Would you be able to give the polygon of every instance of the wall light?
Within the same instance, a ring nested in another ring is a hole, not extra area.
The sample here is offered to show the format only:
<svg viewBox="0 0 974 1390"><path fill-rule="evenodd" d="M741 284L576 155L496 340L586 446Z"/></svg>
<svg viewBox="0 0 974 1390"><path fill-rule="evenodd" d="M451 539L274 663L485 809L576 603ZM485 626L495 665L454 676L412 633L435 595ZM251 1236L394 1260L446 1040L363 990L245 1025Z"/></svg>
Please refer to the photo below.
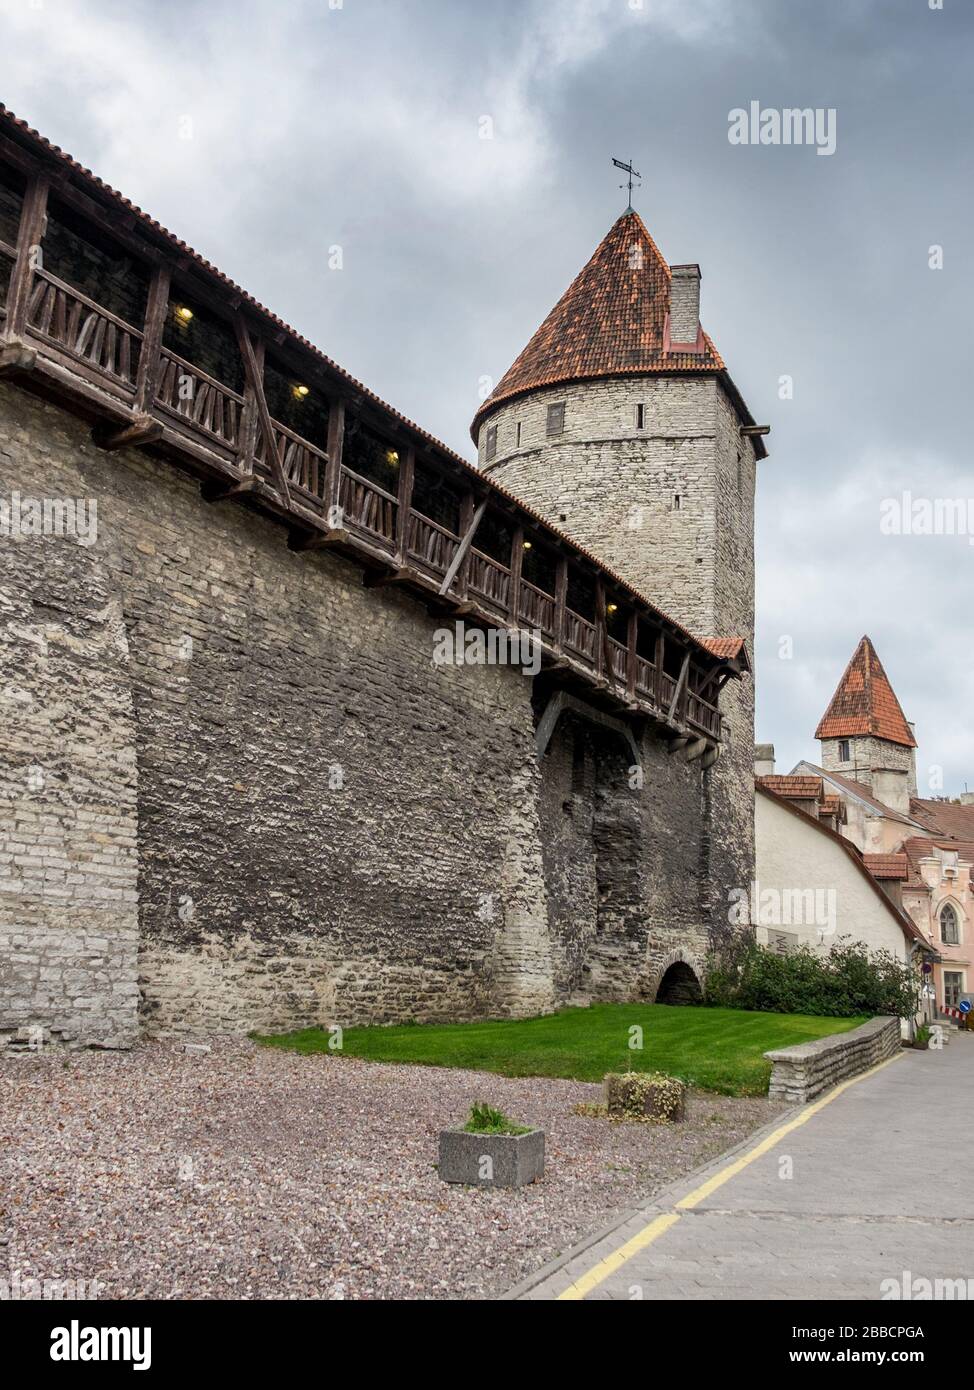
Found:
<svg viewBox="0 0 974 1390"><path fill-rule="evenodd" d="M293 386L292 391L295 397L299 399L305 398L309 393L310 388L305 385L297 384Z"/></svg>
<svg viewBox="0 0 974 1390"><path fill-rule="evenodd" d="M530 550L532 547L532 543L528 540L523 541L523 550Z"/></svg>
<svg viewBox="0 0 974 1390"><path fill-rule="evenodd" d="M618 608L618 605L614 603L608 603L606 606L606 610L609 615L616 612Z"/></svg>
<svg viewBox="0 0 974 1390"><path fill-rule="evenodd" d="M391 466L397 466L399 463L399 452L391 448L386 450L385 458L387 463Z"/></svg>
<svg viewBox="0 0 974 1390"><path fill-rule="evenodd" d="M194 315L192 310L186 306L177 306L175 310L176 315L183 321L187 323L193 319Z"/></svg>

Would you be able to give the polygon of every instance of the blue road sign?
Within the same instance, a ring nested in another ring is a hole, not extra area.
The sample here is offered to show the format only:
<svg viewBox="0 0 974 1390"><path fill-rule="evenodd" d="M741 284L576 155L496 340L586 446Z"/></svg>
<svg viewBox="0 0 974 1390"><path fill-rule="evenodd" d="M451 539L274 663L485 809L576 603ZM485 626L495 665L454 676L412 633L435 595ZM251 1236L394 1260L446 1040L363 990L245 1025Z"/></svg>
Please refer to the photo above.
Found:
<svg viewBox="0 0 974 1390"><path fill-rule="evenodd" d="M966 1014L970 1012L972 1007L971 1000L963 999L959 1002L958 1007L961 1013Z"/></svg>

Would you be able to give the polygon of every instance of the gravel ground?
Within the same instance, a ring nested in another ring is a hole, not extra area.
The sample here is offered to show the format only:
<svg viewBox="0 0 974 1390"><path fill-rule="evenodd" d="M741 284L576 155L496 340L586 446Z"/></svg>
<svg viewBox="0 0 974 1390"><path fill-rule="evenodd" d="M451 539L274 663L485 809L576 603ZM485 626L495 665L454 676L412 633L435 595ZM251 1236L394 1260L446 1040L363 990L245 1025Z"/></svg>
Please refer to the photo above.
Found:
<svg viewBox="0 0 974 1390"><path fill-rule="evenodd" d="M0 1279L98 1279L102 1298L476 1298L495 1295L619 1212L744 1138L783 1109L764 1100L692 1094L685 1123L673 1126L620 1125L571 1113L577 1102L598 1103L600 1087L550 1079L508 1079L474 1072L399 1066L263 1049L247 1041L219 1039L206 1054L188 1054L179 1043L144 1043L130 1053L0 1054ZM545 1180L518 1192L448 1187L436 1175L438 1131L461 1122L476 1099L488 1100L521 1121L542 1124L548 1133Z"/></svg>

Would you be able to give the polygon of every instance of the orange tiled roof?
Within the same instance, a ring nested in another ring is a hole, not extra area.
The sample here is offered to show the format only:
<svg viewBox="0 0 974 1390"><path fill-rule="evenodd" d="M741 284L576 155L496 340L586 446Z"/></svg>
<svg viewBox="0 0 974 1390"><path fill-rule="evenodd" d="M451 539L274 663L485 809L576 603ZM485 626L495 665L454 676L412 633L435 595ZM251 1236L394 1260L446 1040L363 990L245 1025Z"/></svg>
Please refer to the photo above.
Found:
<svg viewBox="0 0 974 1390"><path fill-rule="evenodd" d="M704 646L716 656L725 659L734 659L740 656L745 647L745 639L741 637L705 637L699 639Z"/></svg>
<svg viewBox="0 0 974 1390"><path fill-rule="evenodd" d="M952 839L974 841L974 805L965 805L928 799L913 798L911 802L911 814L926 827L935 833L940 834Z"/></svg>
<svg viewBox="0 0 974 1390"><path fill-rule="evenodd" d="M722 372L725 366L710 337L702 332L701 352L667 351L664 340L670 297L671 271L638 214L630 210L619 217L582 270L477 412L473 429L482 415L505 399L543 386L583 379L661 371Z"/></svg>
<svg viewBox="0 0 974 1390"><path fill-rule="evenodd" d="M821 778L799 775L771 774L756 778L757 784L787 799L820 800L823 794L823 784Z"/></svg>
<svg viewBox="0 0 974 1390"><path fill-rule="evenodd" d="M915 747L916 743L907 721L869 637L864 635L847 668L827 710L817 728L815 736L819 740L859 735L869 735L908 747Z"/></svg>
<svg viewBox="0 0 974 1390"><path fill-rule="evenodd" d="M839 796L830 794L825 794L822 799L819 809L819 814L824 816L833 815L838 815L841 808L841 800Z"/></svg>
<svg viewBox="0 0 974 1390"><path fill-rule="evenodd" d="M894 854L864 854L863 858L866 866L874 876L879 879L906 880L909 876L909 862L906 853Z"/></svg>

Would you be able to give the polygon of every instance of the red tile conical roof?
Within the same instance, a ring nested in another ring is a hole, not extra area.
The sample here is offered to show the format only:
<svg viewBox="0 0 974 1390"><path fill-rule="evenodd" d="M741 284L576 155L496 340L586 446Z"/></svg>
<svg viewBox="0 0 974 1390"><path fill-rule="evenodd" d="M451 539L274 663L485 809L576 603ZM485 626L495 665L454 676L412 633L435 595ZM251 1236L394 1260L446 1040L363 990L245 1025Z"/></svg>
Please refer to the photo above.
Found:
<svg viewBox="0 0 974 1390"><path fill-rule="evenodd" d="M702 334L700 352L670 351L664 337L669 308L671 271L638 214L630 210L618 218L593 255L475 415L473 432L482 416L505 399L544 386L583 379L663 371L724 371L724 364L709 336Z"/></svg>
<svg viewBox="0 0 974 1390"><path fill-rule="evenodd" d="M815 738L820 739L866 735L909 747L916 747L916 742L905 716L869 637L864 635L846 670L827 710L817 728Z"/></svg>

